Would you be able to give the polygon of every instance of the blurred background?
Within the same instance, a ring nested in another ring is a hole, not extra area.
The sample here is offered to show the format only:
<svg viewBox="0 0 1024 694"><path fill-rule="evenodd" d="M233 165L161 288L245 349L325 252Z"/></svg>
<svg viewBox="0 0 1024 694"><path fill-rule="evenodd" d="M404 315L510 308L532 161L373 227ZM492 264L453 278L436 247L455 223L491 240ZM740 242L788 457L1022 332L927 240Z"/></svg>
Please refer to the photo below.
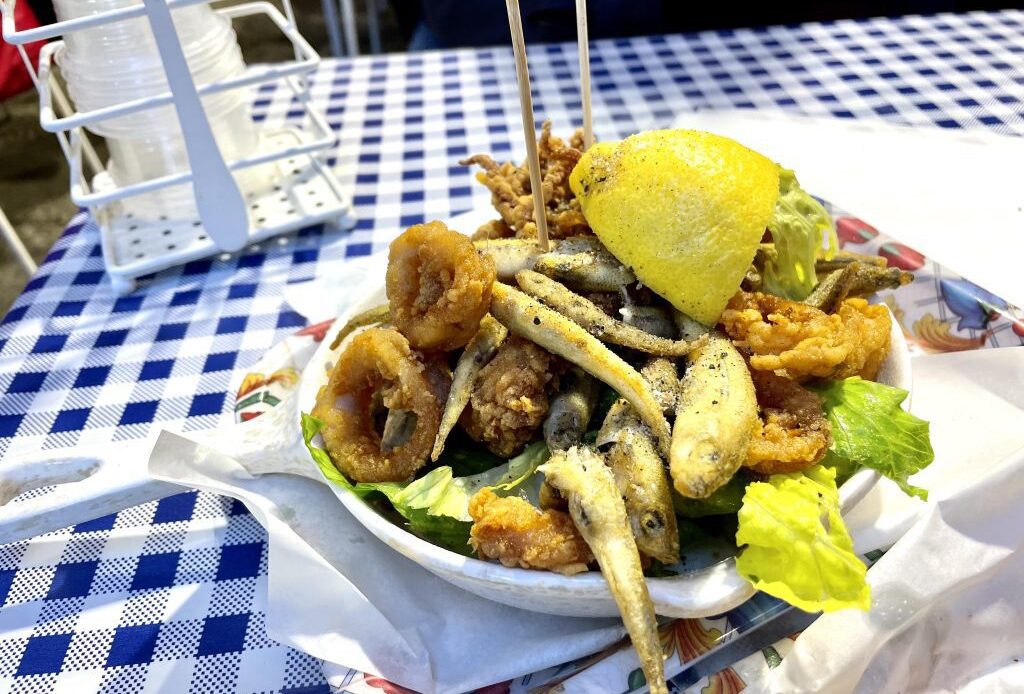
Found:
<svg viewBox="0 0 1024 694"><path fill-rule="evenodd" d="M38 263L76 210L68 198L68 171L54 136L41 130L38 123L38 99L13 48L0 43L0 204ZM795 0L778 4L754 5L729 2L684 3L678 0L588 0L588 14L591 39L889 15L922 14L1019 7L1020 0L987 1L971 0L906 0L891 2L847 0L825 1ZM508 28L504 0L352 0L359 53L365 53L508 44ZM332 17L343 16L336 0L293 0L300 31L323 56L348 52L340 22ZM575 41L574 0L520 0L527 42ZM247 63L287 60L291 47L266 23L241 21L235 26ZM0 315L5 313L28 279L4 245L0 243ZM54 22L52 6L47 0L25 0L41 24Z"/></svg>

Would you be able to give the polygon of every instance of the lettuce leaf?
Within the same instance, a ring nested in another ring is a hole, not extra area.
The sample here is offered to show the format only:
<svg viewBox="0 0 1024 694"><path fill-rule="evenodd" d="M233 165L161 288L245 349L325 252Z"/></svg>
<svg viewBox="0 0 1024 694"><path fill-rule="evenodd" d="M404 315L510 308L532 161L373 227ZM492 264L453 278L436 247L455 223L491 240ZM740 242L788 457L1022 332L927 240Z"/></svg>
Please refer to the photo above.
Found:
<svg viewBox="0 0 1024 694"><path fill-rule="evenodd" d="M365 499L375 493L383 495L403 518L414 533L444 547L462 554L469 554L468 538L472 520L468 512L469 499L486 486L505 493L512 491L532 476L550 454L544 442L534 443L526 448L523 453L494 468L471 476L454 477L451 466L437 467L421 477L410 482L352 483L335 467L326 451L314 445L312 441L322 428L321 421L302 413L302 429L304 442L312 457L327 479Z"/></svg>
<svg viewBox="0 0 1024 694"><path fill-rule="evenodd" d="M753 482L747 486L738 516L737 545L743 548L736 561L737 570L759 590L779 598L805 611L832 611L853 607L865 610L870 608L870 588L866 581L866 566L853 551L852 541L839 511L839 499L834 470L817 465L801 473L771 475L766 482Z"/></svg>
<svg viewBox="0 0 1024 694"><path fill-rule="evenodd" d="M829 234L828 252L833 254L839 245L832 219L822 204L807 193L800 187L793 171L780 166L780 194L768 227L771 232L776 253L766 260L763 276L764 291L793 300L803 300L810 294L817 281L814 264L822 245L825 232Z"/></svg>
<svg viewBox="0 0 1024 694"><path fill-rule="evenodd" d="M908 477L926 467L933 461L934 455L929 436L929 423L901 409L901 404L909 394L903 390L854 377L842 380L821 382L809 386L823 398L825 411L832 427L833 443L823 464L833 466L844 476L861 465L872 468L896 482L905 493L927 500L927 491L908 483Z"/></svg>

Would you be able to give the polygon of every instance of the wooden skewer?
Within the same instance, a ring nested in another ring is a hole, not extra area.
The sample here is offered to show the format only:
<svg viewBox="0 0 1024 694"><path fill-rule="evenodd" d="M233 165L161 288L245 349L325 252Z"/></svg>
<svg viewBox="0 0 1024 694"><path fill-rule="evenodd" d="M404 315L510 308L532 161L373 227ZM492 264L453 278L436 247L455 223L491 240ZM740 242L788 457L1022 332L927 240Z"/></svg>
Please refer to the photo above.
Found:
<svg viewBox="0 0 1024 694"><path fill-rule="evenodd" d="M534 207L534 214L538 232L538 241L540 249L546 252L548 248L548 230L546 216L546 206L543 198L542 183L530 86L529 74L521 19L517 0L506 0L507 9L514 54L521 106L522 118Z"/></svg>
<svg viewBox="0 0 1024 694"><path fill-rule="evenodd" d="M583 147L585 152L593 143L593 129L591 103L590 67L589 54L589 44L587 24L587 13L586 0L576 0L576 10L579 64L580 72L580 84L583 120Z"/></svg>

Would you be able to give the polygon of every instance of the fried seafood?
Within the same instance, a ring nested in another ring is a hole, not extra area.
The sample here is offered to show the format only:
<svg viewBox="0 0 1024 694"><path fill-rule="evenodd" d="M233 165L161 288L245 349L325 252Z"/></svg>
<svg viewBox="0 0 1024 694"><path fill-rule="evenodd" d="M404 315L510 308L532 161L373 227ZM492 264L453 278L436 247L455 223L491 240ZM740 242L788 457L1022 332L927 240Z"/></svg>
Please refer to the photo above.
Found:
<svg viewBox="0 0 1024 694"><path fill-rule="evenodd" d="M450 375L441 363L424 359L411 350L407 339L394 328L371 328L354 336L331 371L328 382L318 393L312 416L323 422L322 436L333 463L350 479L357 482L403 481L410 478L427 460L435 437L450 384ZM403 414L396 416L390 435L392 447L386 451L376 422L384 413L383 408ZM404 437L404 442L395 446Z"/></svg>
<svg viewBox="0 0 1024 694"><path fill-rule="evenodd" d="M757 420L757 404L751 377L743 358L727 337L716 331L709 335L706 343L691 356L691 362L681 382L672 439L670 470L675 488L683 496L691 498L705 498L729 481L747 457L748 449Z"/></svg>
<svg viewBox="0 0 1024 694"><path fill-rule="evenodd" d="M640 373L648 382L656 398L661 405L664 413L668 414L675 412L679 391L679 378L676 364L673 360L662 357L652 357L640 368Z"/></svg>
<svg viewBox="0 0 1024 694"><path fill-rule="evenodd" d="M557 377L562 365L560 361L540 347L520 337L512 337L501 344L492 360L480 370L470 396L469 404L463 413L460 421L467 432L473 439L483 442L496 455L510 457L518 452L529 442L549 411L549 394L557 384Z"/></svg>
<svg viewBox="0 0 1024 694"><path fill-rule="evenodd" d="M617 259L593 236L583 236L566 239L553 250L538 257L532 268L540 273L564 283L579 291L615 291L636 281L634 273Z"/></svg>
<svg viewBox="0 0 1024 694"><path fill-rule="evenodd" d="M687 355L694 347L691 343L658 337L610 317L598 307L583 297L570 291L563 285L539 273L527 270L516 273L516 281L523 290L581 326L589 333L601 340L651 354L678 357Z"/></svg>
<svg viewBox="0 0 1024 694"><path fill-rule="evenodd" d="M492 295L492 314L514 333L530 340L573 363L611 387L635 407L640 417L653 431L658 441L660 450L667 455L670 447L671 431L659 404L646 380L632 367L576 323L516 289L500 283L495 283Z"/></svg>
<svg viewBox="0 0 1024 694"><path fill-rule="evenodd" d="M855 262L875 266L884 269L887 265L885 258L875 255L871 255L859 254L847 251L838 251L831 259L819 258L815 263L815 271L819 276L823 274L828 274L836 270L841 269Z"/></svg>
<svg viewBox="0 0 1024 694"><path fill-rule="evenodd" d="M509 281L513 279L516 273L522 270L533 268L539 258L544 254L537 242L531 239L503 238L475 241L474 245L478 252L487 257L493 262L496 269L497 278L502 281ZM557 248L559 241L550 241L551 248Z"/></svg>
<svg viewBox="0 0 1024 694"><path fill-rule="evenodd" d="M603 450L607 447L607 461L625 505L626 511L638 549L645 555L669 565L679 561L679 538L668 476L651 433L640 421L632 407L622 398L612 405L598 433L597 444Z"/></svg>
<svg viewBox="0 0 1024 694"><path fill-rule="evenodd" d="M751 353L750 365L755 370L772 371L798 381L810 377L839 379L857 375L869 380L874 378L889 349L891 321L887 308L882 305L869 305L864 299L854 298L843 301L835 314L827 314L813 307L768 294L739 292L733 297L720 320L735 344Z"/></svg>
<svg viewBox="0 0 1024 694"><path fill-rule="evenodd" d="M470 544L481 557L498 560L505 566L549 570L568 575L586 571L588 563L594 560L593 554L567 513L553 509L540 511L526 500L516 496L500 497L486 487L470 498L469 512L474 521L470 533Z"/></svg>
<svg viewBox="0 0 1024 694"><path fill-rule="evenodd" d="M912 273L896 268L879 267L873 264L863 264L859 262L852 262L839 269L833 271L820 281L804 302L826 313L832 313L845 298L869 296L882 289L895 289L910 283L914 278Z"/></svg>
<svg viewBox="0 0 1024 694"><path fill-rule="evenodd" d="M337 334L331 344L330 349L337 349L348 336L356 330L362 327L390 321L390 304L384 304L369 309L353 316Z"/></svg>
<svg viewBox="0 0 1024 694"><path fill-rule="evenodd" d="M500 323L488 314L481 321L479 331L470 341L460 356L454 371L451 390L447 400L431 454L431 460L436 461L443 451L445 442L469 401L479 372L494 356L508 334L507 329Z"/></svg>
<svg viewBox="0 0 1024 694"><path fill-rule="evenodd" d="M442 223L437 221L411 227L391 243L386 279L386 288L394 324L415 349L448 351L464 346L477 332L481 320L488 309L495 270L493 262L477 253L471 241L463 235L449 229Z"/></svg>
<svg viewBox="0 0 1024 694"><path fill-rule="evenodd" d="M563 450L580 443L597 404L599 384L597 380L578 367L572 367L561 377L559 392L552 397L549 413L543 424L544 439L550 451Z"/></svg>
<svg viewBox="0 0 1024 694"><path fill-rule="evenodd" d="M608 584L638 655L652 693L667 693L663 661L654 609L642 571L640 557L628 520L625 507L613 475L600 456L587 448L575 447L565 451L555 453L550 460L540 467L547 481L567 498L572 520L592 551Z"/></svg>
<svg viewBox="0 0 1024 694"><path fill-rule="evenodd" d="M486 222L478 228L470 237L474 242L507 238L512 238L515 234L515 230L510 227L504 220L499 219Z"/></svg>
<svg viewBox="0 0 1024 694"><path fill-rule="evenodd" d="M589 228L568 182L569 175L582 154L578 148L566 144L559 138L551 135L551 121L546 121L543 126L538 148L542 181L542 190L549 232L552 238L564 238L589 232ZM476 164L483 169L476 178L492 192L492 203L505 223L516 231L517 236L527 238L537 237L537 232L529 173L526 164L517 166L509 162L500 165L487 155L479 154L459 162L465 166Z"/></svg>
<svg viewBox="0 0 1024 694"><path fill-rule="evenodd" d="M762 417L748 449L745 465L764 475L797 472L812 466L823 458L832 441L830 425L824 414L821 398L815 393L788 379L767 371L751 372Z"/></svg>

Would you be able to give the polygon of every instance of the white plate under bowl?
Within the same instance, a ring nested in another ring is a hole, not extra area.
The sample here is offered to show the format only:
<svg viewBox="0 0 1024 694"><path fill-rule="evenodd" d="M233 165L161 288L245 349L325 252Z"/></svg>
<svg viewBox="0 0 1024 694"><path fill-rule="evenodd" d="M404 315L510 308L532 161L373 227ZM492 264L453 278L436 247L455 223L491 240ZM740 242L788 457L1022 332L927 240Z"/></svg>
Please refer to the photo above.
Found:
<svg viewBox="0 0 1024 694"><path fill-rule="evenodd" d="M378 538L406 557L438 576L481 597L532 611L573 617L616 617L619 612L601 572L595 571L569 576L548 572L505 567L497 563L463 556L434 545L393 524L355 495L325 480L345 507ZM728 558L705 568L671 577L645 579L657 613L669 617L692 618L720 614L741 604L754 593L752 586L736 572L734 559ZM377 280L367 284L365 297L341 315L304 371L299 390L300 411L308 412L312 409L318 390L327 381L327 372L339 352L329 348L337 331L345 324L350 316L385 302L383 262ZM880 382L907 390L911 389L910 358L906 342L897 322L893 320L891 348L878 376ZM879 479L876 471L864 470L850 478L840 489L842 509L847 510L857 503ZM448 224L451 228L468 233L495 214L488 208L453 217Z"/></svg>

